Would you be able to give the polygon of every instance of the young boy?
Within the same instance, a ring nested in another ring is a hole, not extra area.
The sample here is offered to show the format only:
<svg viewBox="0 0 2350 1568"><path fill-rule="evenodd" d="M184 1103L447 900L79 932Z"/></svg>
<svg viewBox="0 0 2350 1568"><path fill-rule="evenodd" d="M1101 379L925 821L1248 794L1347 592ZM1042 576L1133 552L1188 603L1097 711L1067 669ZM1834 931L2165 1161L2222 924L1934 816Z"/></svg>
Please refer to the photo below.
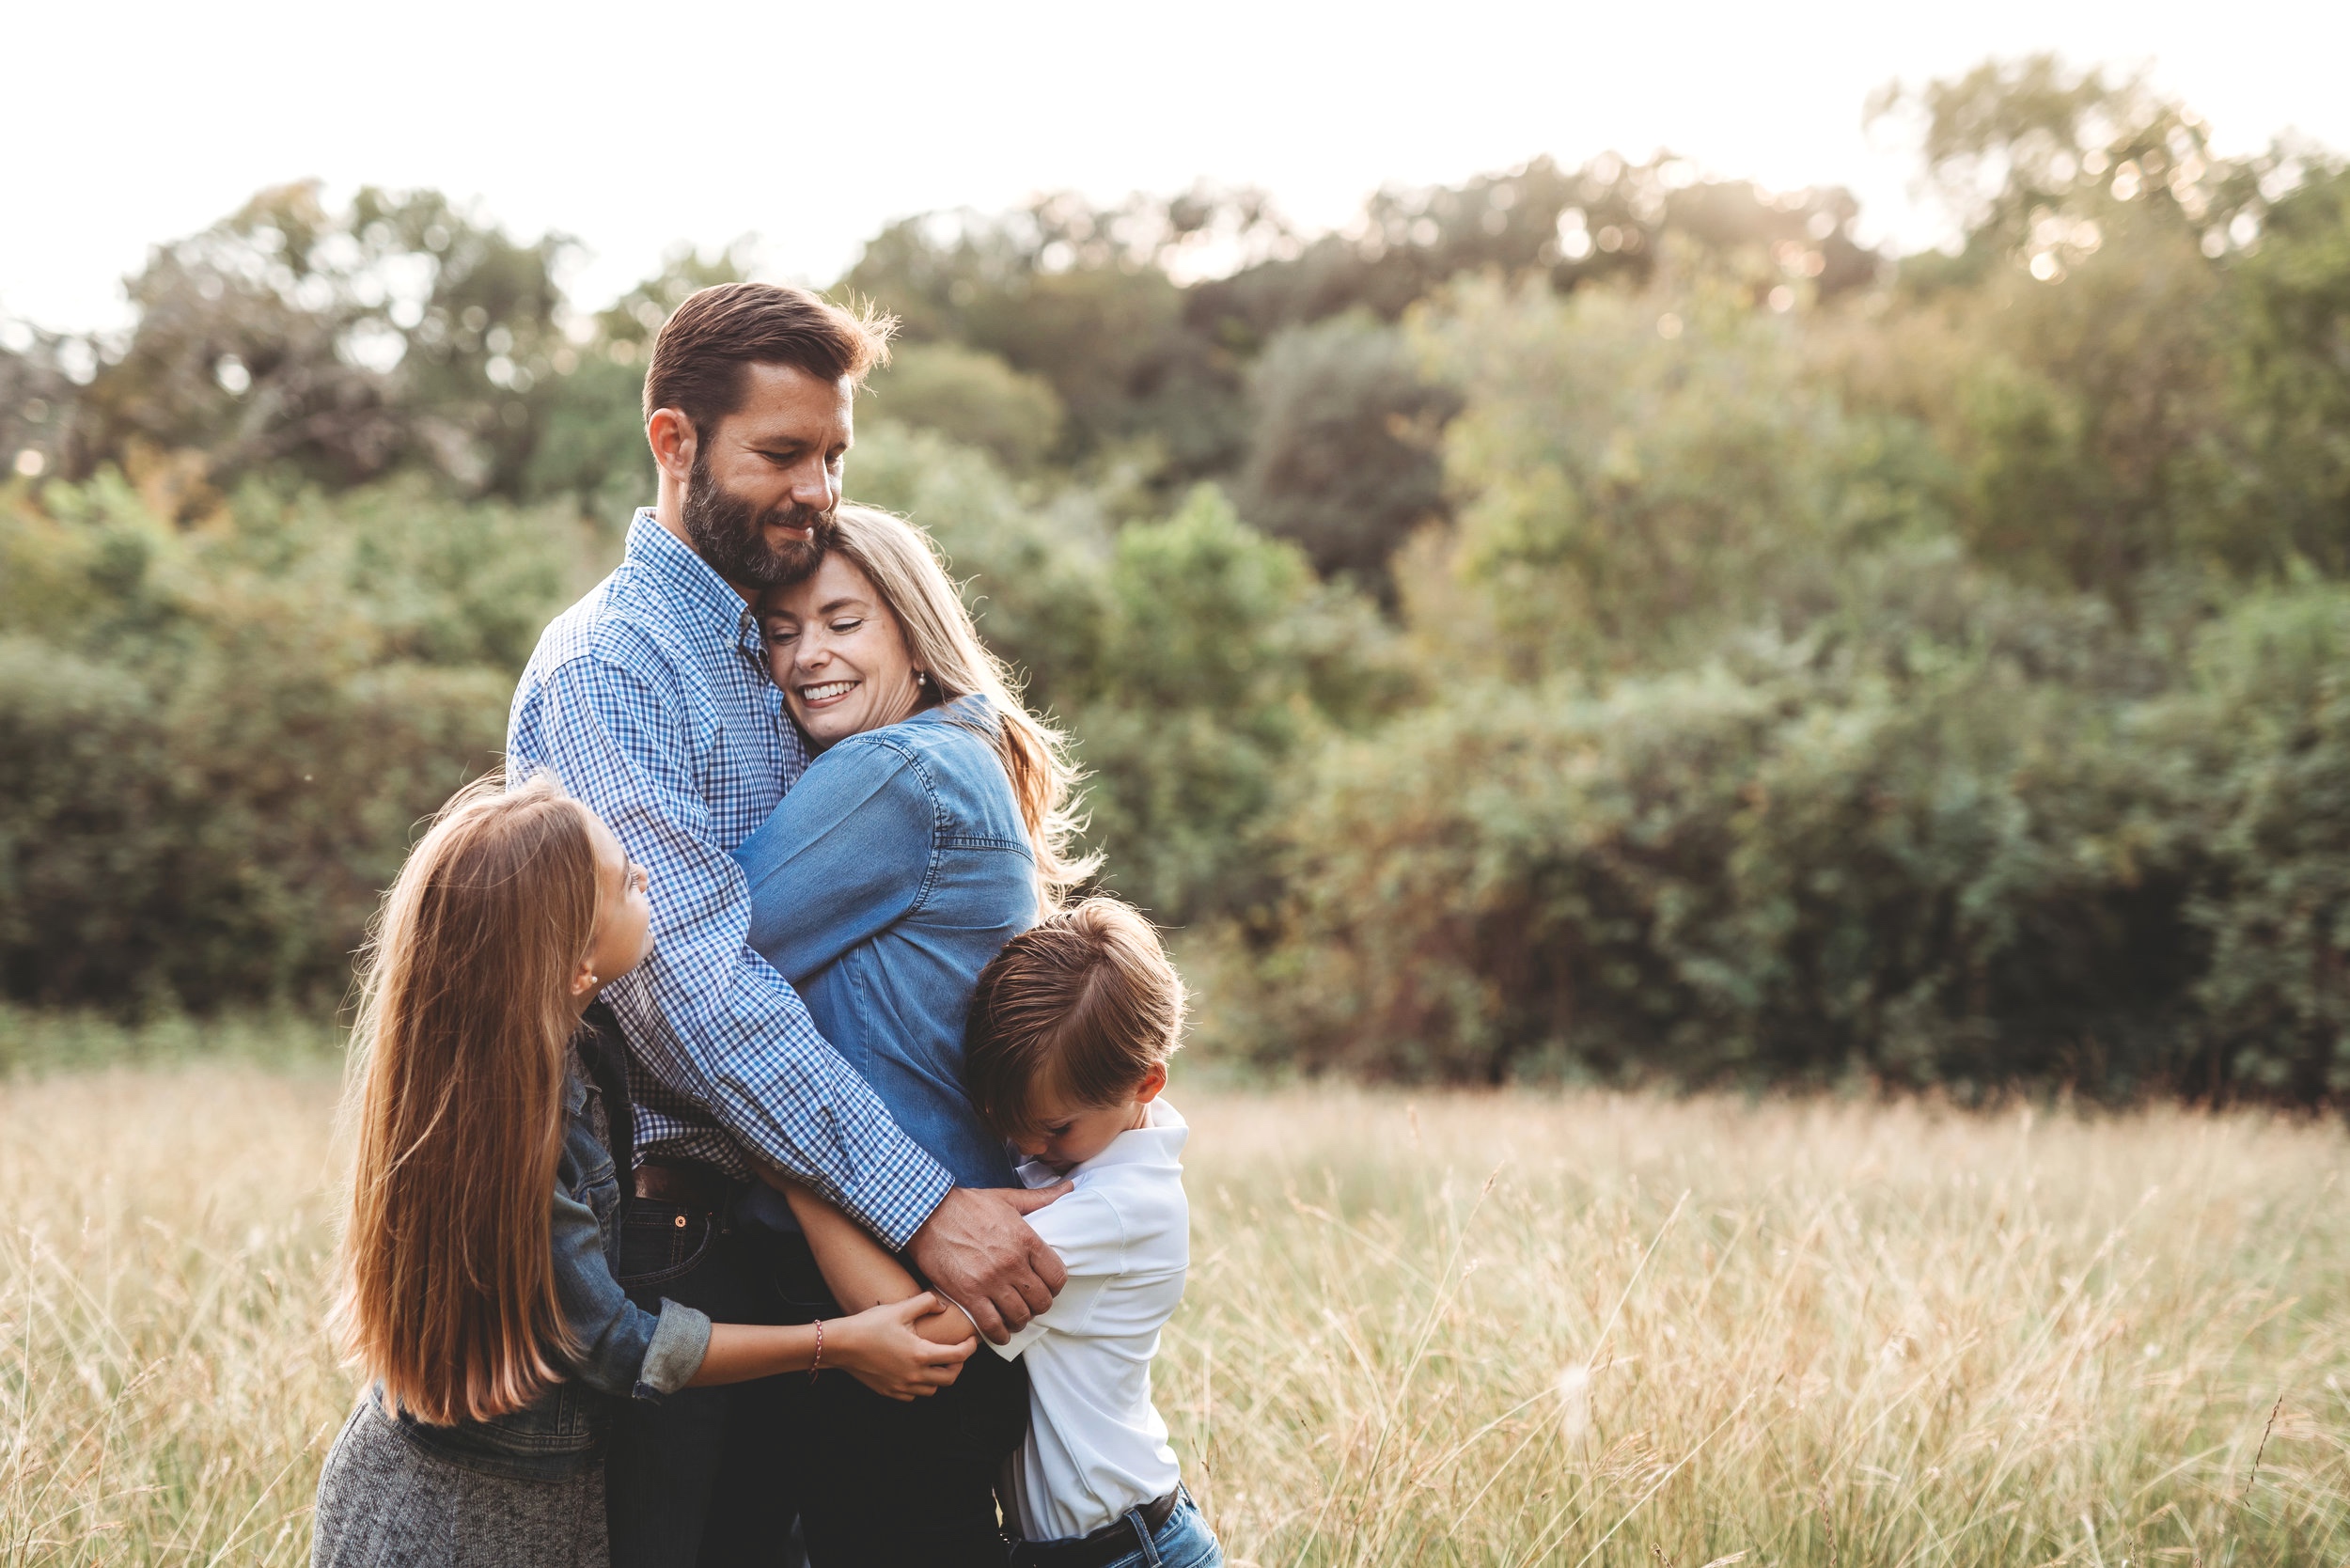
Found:
<svg viewBox="0 0 2350 1568"><path fill-rule="evenodd" d="M1219 1568L1222 1551L1183 1487L1165 1423L1151 1403L1150 1366L1161 1329L1181 1300L1188 1260L1188 1216L1179 1160L1188 1129L1162 1094L1183 1022L1183 988L1149 923L1122 902L1096 897L1057 915L1010 942L980 975L967 1025L965 1080L980 1117L1026 1158L1020 1173L1033 1186L1071 1179L1074 1189L1028 1219L1067 1265L1069 1281L1052 1306L995 1353L1025 1356L1030 1381L1030 1433L1005 1470L1004 1513L1022 1537L1010 1553L1016 1568ZM854 1223L804 1189L786 1188L827 1281L844 1310L904 1299L921 1287ZM959 1313L947 1313L934 1337L968 1335Z"/></svg>

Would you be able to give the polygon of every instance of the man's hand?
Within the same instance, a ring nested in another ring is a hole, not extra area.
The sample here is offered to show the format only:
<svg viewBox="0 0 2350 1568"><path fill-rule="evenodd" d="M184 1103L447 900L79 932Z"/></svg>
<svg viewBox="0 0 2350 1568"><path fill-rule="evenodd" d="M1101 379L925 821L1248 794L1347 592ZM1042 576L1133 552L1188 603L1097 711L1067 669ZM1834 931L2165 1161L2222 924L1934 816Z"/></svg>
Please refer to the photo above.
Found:
<svg viewBox="0 0 2350 1568"><path fill-rule="evenodd" d="M1066 1271L1058 1256L1020 1216L1044 1206L1071 1189L1067 1183L1038 1190L952 1188L912 1239L906 1250L937 1291L964 1308L987 1340L999 1344L1046 1309L1066 1281Z"/></svg>

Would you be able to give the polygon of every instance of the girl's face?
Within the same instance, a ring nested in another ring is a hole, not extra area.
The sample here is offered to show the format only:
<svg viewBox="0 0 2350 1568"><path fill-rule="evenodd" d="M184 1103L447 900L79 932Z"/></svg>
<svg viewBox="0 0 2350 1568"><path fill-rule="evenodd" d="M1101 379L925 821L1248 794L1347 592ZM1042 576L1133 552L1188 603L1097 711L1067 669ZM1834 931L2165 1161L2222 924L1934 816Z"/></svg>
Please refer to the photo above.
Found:
<svg viewBox="0 0 2350 1568"><path fill-rule="evenodd" d="M899 622L859 567L837 553L826 556L814 573L797 585L771 591L763 602L762 624L772 677L783 692L792 716L819 750L849 736L898 722L914 713L923 695Z"/></svg>
<svg viewBox="0 0 2350 1568"><path fill-rule="evenodd" d="M581 1003L642 963L652 948L649 894L650 877L646 869L631 861L607 825L589 812L590 832L595 847L599 890L599 913L585 968L588 980L579 989Z"/></svg>

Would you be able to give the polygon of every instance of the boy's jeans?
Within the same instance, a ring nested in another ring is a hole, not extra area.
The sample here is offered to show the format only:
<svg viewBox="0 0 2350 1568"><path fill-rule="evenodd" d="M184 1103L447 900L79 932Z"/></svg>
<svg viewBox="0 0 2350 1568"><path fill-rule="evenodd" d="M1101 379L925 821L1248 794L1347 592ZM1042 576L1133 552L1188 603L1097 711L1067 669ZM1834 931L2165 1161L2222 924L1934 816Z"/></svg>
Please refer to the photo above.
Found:
<svg viewBox="0 0 2350 1568"><path fill-rule="evenodd" d="M1145 1542L1137 1529L1136 1550L1111 1561L1107 1568L1222 1568L1225 1560L1218 1543L1185 1488L1165 1523ZM1012 1547L1011 1568L1023 1568L1024 1559L1021 1545Z"/></svg>

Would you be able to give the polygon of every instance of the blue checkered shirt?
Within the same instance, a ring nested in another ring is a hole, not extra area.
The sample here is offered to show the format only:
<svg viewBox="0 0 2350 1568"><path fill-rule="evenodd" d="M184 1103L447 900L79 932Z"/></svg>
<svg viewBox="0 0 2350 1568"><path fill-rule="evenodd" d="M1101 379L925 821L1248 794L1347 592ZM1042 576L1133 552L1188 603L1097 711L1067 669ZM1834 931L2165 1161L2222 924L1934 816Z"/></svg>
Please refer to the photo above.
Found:
<svg viewBox="0 0 2350 1568"><path fill-rule="evenodd" d="M893 1248L902 1247L947 1193L950 1177L899 1128L876 1094L819 1034L794 988L744 943L751 908L744 874L728 853L760 826L807 764L805 747L767 674L759 631L742 598L686 545L642 510L630 525L622 565L546 629L523 676L511 709L507 748L512 776L545 767L604 819L632 856L650 869L654 948L646 964L604 990L631 1043L638 1154L692 1159L746 1177L745 1149L816 1186Z"/></svg>

